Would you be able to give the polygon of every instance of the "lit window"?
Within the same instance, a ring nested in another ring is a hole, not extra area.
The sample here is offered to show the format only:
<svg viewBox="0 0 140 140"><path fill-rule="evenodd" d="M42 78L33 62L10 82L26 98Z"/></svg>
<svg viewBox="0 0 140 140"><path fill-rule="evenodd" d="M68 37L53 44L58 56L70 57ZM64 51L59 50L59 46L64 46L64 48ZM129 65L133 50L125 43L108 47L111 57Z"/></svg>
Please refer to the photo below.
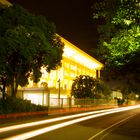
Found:
<svg viewBox="0 0 140 140"><path fill-rule="evenodd" d="M54 87L54 83L53 80L49 80L51 81L48 81L48 87Z"/></svg>

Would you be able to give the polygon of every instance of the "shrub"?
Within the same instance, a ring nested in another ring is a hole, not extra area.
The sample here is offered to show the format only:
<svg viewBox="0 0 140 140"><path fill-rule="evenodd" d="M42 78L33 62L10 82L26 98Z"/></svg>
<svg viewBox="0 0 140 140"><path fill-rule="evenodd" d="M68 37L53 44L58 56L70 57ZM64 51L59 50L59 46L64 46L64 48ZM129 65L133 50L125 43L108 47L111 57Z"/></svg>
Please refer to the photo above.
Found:
<svg viewBox="0 0 140 140"><path fill-rule="evenodd" d="M47 107L45 106L44 106L33 104L28 100L24 100L20 98L16 98L8 97L8 98L4 100L5 99L0 99L0 114L16 113L25 112L30 112L43 111L47 111Z"/></svg>
<svg viewBox="0 0 140 140"><path fill-rule="evenodd" d="M88 75L79 75L81 76L77 76L74 80L72 86L71 95L75 97L76 98L90 98L99 99L106 98L110 98L111 90L101 79L97 79L92 77Z"/></svg>

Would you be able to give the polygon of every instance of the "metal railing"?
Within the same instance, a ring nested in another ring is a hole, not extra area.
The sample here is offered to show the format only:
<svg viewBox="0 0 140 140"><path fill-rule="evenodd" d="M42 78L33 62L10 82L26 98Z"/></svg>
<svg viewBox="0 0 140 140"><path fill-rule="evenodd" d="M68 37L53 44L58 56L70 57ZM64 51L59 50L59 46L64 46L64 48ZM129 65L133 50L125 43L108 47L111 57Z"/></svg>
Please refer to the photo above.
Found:
<svg viewBox="0 0 140 140"><path fill-rule="evenodd" d="M49 104L49 108L72 108L77 107L75 108L80 107L78 108L83 107L89 107L104 106L113 106L117 105L117 100L109 99L81 99L65 98L50 98Z"/></svg>

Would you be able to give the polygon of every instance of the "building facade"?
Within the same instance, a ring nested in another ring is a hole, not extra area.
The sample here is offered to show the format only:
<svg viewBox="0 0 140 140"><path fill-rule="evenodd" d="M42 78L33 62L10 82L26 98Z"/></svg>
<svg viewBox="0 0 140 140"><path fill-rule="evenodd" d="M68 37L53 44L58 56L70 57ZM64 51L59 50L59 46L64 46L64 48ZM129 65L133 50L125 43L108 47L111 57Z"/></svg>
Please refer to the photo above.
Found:
<svg viewBox="0 0 140 140"><path fill-rule="evenodd" d="M64 50L62 62L62 66L56 70L53 70L49 73L46 72L45 69L42 68L42 76L39 83L38 84L34 84L33 81L29 81L29 85L26 86L28 87L23 87L18 91L20 91L19 94L21 96L25 99L31 100L31 102L38 104L44 105L48 105L49 99L56 98L67 98L71 97L70 91L71 93L71 88L73 81L76 77L76 76L83 75L87 75L91 76L95 78L98 76L99 79L100 75L100 71L103 66L103 64L98 61L77 47L65 39L61 37L62 42L64 42Z"/></svg>
<svg viewBox="0 0 140 140"><path fill-rule="evenodd" d="M50 101L50 98L67 98L71 97L70 93L73 80L77 77L75 76L83 75L87 75L91 76L95 78L98 77L99 79L100 75L100 71L103 66L103 64L98 61L77 47L65 39L61 37L62 42L64 42L65 46L64 45L64 50L62 62L62 66L56 70L53 70L49 73L46 72L44 68L42 68L42 78L41 76L40 81L38 84L34 84L33 81L29 80L29 84L25 87L20 87L18 91L18 96L23 98L26 99L31 100L32 103L44 105L49 105ZM10 6L12 6L12 4L5 0L0 0L0 4Z"/></svg>
<svg viewBox="0 0 140 140"><path fill-rule="evenodd" d="M12 6L12 4L6 0L0 0L0 5L4 6L2 5L11 6Z"/></svg>

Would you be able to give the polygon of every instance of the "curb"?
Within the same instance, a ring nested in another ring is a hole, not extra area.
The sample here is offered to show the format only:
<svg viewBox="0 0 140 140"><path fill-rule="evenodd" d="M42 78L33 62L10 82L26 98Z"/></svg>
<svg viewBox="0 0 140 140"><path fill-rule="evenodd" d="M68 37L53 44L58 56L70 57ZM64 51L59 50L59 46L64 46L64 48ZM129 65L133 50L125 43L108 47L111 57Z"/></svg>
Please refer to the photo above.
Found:
<svg viewBox="0 0 140 140"><path fill-rule="evenodd" d="M16 113L6 114L2 114L0 115L0 119L7 119L11 118L26 117L32 116L43 115L56 115L60 114L73 113L85 111L98 110L103 109L116 108L119 106L100 106L96 107L92 107L88 108L90 107L86 108L88 107L76 108L72 108L58 109L54 109L47 111L31 112Z"/></svg>
<svg viewBox="0 0 140 140"><path fill-rule="evenodd" d="M18 113L8 114L4 114L0 115L0 119L4 119L13 118L21 117L35 115L43 115L47 114L48 116L48 111L40 111L38 112L30 112Z"/></svg>

